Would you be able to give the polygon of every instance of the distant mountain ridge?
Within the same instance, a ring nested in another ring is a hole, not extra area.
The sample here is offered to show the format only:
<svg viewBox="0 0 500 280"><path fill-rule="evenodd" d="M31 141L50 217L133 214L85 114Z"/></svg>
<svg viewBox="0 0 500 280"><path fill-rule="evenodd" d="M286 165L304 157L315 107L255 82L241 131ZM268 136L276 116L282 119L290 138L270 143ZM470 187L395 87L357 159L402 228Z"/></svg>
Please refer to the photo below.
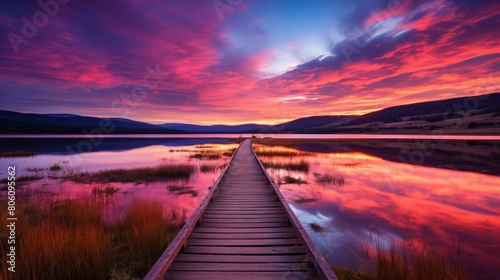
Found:
<svg viewBox="0 0 500 280"><path fill-rule="evenodd" d="M123 118L107 118L107 119L69 114L29 114L0 110L0 134L83 134L87 131L98 128L103 121L111 122L114 128L111 133L118 134L132 134L211 133L243 133L264 134L287 133L415 133L428 133L432 130L439 129L447 129L448 133L483 134L491 134L500 135L500 93L492 93L479 96L454 98L450 99L417 103L391 107L363 115L311 116L297 119L277 125L248 124L234 125L211 125L207 126L179 123L152 124ZM460 119L460 130L450 124L450 119Z"/></svg>
<svg viewBox="0 0 500 280"><path fill-rule="evenodd" d="M206 126L189 124L175 123L168 123L159 125L158 126L165 128L182 130L187 132L200 133L240 133L253 130L257 130L262 129L269 126L265 125L251 124L233 125L235 126L225 125L214 125Z"/></svg>
<svg viewBox="0 0 500 280"><path fill-rule="evenodd" d="M0 110L0 133L5 134L84 134L96 129L101 129L104 120L110 120L113 128L111 133L119 134L138 133L184 133L184 131L162 128L152 124L125 119L107 119L69 114L29 114Z"/></svg>
<svg viewBox="0 0 500 280"><path fill-rule="evenodd" d="M386 122L396 120L397 118L426 115L443 114L447 113L448 117L450 117L459 112L463 113L467 111L482 110L486 110L489 112L500 112L500 92L474 97L462 97L436 101L431 101L391 107L363 115L349 122L350 125L377 122Z"/></svg>

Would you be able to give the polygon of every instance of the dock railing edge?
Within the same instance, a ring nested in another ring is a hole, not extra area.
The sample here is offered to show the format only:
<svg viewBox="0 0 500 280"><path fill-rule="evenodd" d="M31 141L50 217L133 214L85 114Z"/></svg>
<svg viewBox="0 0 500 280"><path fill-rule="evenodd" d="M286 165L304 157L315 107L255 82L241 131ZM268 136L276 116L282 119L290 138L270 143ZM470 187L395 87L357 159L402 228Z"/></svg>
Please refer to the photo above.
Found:
<svg viewBox="0 0 500 280"><path fill-rule="evenodd" d="M208 205L221 181L241 146L243 142L241 142L237 149L234 152L231 157L229 162L210 189L205 197L179 232L144 278L144 280L158 280L163 279L166 272L181 249L186 246L187 238L200 219L205 209Z"/></svg>
<svg viewBox="0 0 500 280"><path fill-rule="evenodd" d="M251 142L251 149L254 156L257 160L259 164L273 188L275 192L286 211L286 213L291 222L292 226L297 230L299 234L299 238L306 244L308 254L311 256L313 264L318 271L324 279L333 280L338 280L338 278L333 270L329 265L326 260L321 254L308 234L294 213L281 193L278 187L274 182L264 166L258 157Z"/></svg>

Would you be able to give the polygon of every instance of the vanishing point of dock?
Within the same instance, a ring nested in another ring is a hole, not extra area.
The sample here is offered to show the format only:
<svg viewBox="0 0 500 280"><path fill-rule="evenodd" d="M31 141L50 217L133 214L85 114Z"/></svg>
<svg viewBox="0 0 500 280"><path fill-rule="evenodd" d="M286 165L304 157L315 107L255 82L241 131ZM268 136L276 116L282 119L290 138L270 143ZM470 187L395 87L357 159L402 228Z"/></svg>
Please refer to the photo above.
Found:
<svg viewBox="0 0 500 280"><path fill-rule="evenodd" d="M240 279L337 279L333 271L313 243L254 153L250 140L245 140L235 152L229 164L211 188L205 198L148 274L144 279L201 279L205 280Z"/></svg>

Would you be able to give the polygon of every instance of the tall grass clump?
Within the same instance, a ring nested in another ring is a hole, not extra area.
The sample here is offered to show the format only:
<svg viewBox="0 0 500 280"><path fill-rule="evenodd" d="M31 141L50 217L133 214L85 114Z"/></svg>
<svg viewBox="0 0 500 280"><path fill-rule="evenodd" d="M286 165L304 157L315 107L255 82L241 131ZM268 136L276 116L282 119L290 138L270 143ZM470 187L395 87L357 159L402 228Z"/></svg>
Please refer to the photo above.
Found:
<svg viewBox="0 0 500 280"><path fill-rule="evenodd" d="M33 157L38 155L38 153L27 151L13 151L11 152L0 152L0 158L12 158L29 157Z"/></svg>
<svg viewBox="0 0 500 280"><path fill-rule="evenodd" d="M234 149L231 149L225 152L223 152L223 155L227 157L231 157L234 153L236 150L236 148L232 148Z"/></svg>
<svg viewBox="0 0 500 280"><path fill-rule="evenodd" d="M200 172L203 173L212 173L217 171L220 170L225 169L223 168L227 166L223 164L222 165L214 164L203 164L201 165L200 166Z"/></svg>
<svg viewBox="0 0 500 280"><path fill-rule="evenodd" d="M446 259L434 249L430 248L417 249L403 243L392 243L388 251L382 251L379 245L377 248L376 264L377 270L377 278L390 280L403 279L415 280L426 279L444 279L467 280L471 278L463 269L460 258L455 265L448 259ZM461 252L457 252L458 257Z"/></svg>
<svg viewBox="0 0 500 280"><path fill-rule="evenodd" d="M110 196L114 194L120 190L120 188L107 184L108 185L104 185L94 186L91 191L92 195L99 196L105 195L106 196Z"/></svg>
<svg viewBox="0 0 500 280"><path fill-rule="evenodd" d="M55 163L49 167L49 170L52 171L58 171L62 169L62 167L59 163Z"/></svg>
<svg viewBox="0 0 500 280"><path fill-rule="evenodd" d="M317 183L324 184L332 184L332 185L340 187L345 185L345 179L340 177L336 177L332 175L326 174L320 174L316 173L314 174L315 178L315 182Z"/></svg>
<svg viewBox="0 0 500 280"><path fill-rule="evenodd" d="M307 184L307 181L303 180L299 177L297 178L292 176L288 176L288 175L281 178L280 177L280 183L284 182L286 184L296 184L300 185L303 184ZM281 181L282 178L283 181Z"/></svg>
<svg viewBox="0 0 500 280"><path fill-rule="evenodd" d="M397 243L391 243L390 248L386 251L381 249L378 245L374 256L368 257L374 261L372 271L366 271L366 269L358 269L344 268L337 265L331 266L340 280L401 280L399 279L412 280L443 279L464 280L470 280L471 278L464 270L460 258L460 252L457 252L458 259L455 262L448 258L443 257L436 249L430 248L417 249L402 242Z"/></svg>
<svg viewBox="0 0 500 280"><path fill-rule="evenodd" d="M374 274L370 272L353 269L345 268L337 265L333 265L332 268L339 280L378 280Z"/></svg>
<svg viewBox="0 0 500 280"><path fill-rule="evenodd" d="M16 260L16 278L21 279L99 279L108 274L106 268L112 266L112 257L109 253L113 247L111 242L107 235L100 211L100 206L89 201L76 203L68 201L54 206L49 209L44 209L34 204L26 203L18 205L17 215L22 216L25 222L17 224L16 230L18 237L18 256ZM9 275L4 269L3 273L6 280ZM7 248L2 247L2 251Z"/></svg>
<svg viewBox="0 0 500 280"><path fill-rule="evenodd" d="M134 202L125 214L123 221L117 225L119 234L117 243L122 245L123 258L129 266L134 268L134 276L144 276L155 263L169 244L175 237L185 221L185 213L181 214L173 210L165 216L162 204L158 201L151 201L139 200Z"/></svg>
<svg viewBox="0 0 500 280"><path fill-rule="evenodd" d="M268 157L290 157L301 156L310 155L309 153L297 151L289 148L281 147L273 147L257 145L258 146L254 145L254 150L257 156Z"/></svg>
<svg viewBox="0 0 500 280"><path fill-rule="evenodd" d="M174 179L188 179L195 170L195 166L186 164L164 164L154 167L147 167L124 169L100 170L102 171L81 173L70 176L70 179L79 182L145 182L164 181Z"/></svg>
<svg viewBox="0 0 500 280"><path fill-rule="evenodd" d="M25 198L16 201L16 211L17 217L24 217L16 222L17 243L16 274L7 271L7 266L2 265L0 273L0 279L112 279L119 274L124 280L144 276L149 268L154 264L180 229L184 219L180 214L172 210L170 214L165 215L161 203L154 201L136 201L126 211L123 219L111 224L103 220L102 213L102 205L94 200L54 202L45 204L35 203ZM0 242L1 262L6 265L6 256L9 245L5 242ZM1 228L6 228L6 214L2 210L0 224ZM4 207L6 203L2 202L0 206Z"/></svg>
<svg viewBox="0 0 500 280"><path fill-rule="evenodd" d="M291 162L293 161L288 162L270 161L262 161L262 165L263 164L265 168L275 169L279 169L297 171L308 172L309 170L309 162L304 160L301 160L297 162Z"/></svg>
<svg viewBox="0 0 500 280"><path fill-rule="evenodd" d="M199 193L199 191L198 190L194 190L192 186L174 185L169 185L167 188L169 191L177 195L181 195L188 194L192 196L193 197L197 197Z"/></svg>
<svg viewBox="0 0 500 280"><path fill-rule="evenodd" d="M212 160L216 160L221 158L222 157L220 154L216 153L196 153L194 154L189 156L189 158L203 159Z"/></svg>
<svg viewBox="0 0 500 280"><path fill-rule="evenodd" d="M311 222L313 223L308 223L309 227L315 232L317 233L321 233L325 231L326 229L317 222L315 221Z"/></svg>

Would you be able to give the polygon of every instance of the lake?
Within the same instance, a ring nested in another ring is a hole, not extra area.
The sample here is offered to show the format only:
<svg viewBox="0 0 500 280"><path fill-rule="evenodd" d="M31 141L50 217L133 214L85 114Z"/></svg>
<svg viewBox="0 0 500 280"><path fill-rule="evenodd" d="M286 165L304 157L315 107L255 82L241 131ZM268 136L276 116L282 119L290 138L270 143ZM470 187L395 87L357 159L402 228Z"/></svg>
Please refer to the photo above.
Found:
<svg viewBox="0 0 500 280"><path fill-rule="evenodd" d="M330 263L358 269L368 263L363 256L372 254L378 246L385 250L395 242L405 242L416 248L433 248L445 257L455 261L461 259L466 270L474 276L482 275L483 279L498 279L500 256L500 138L491 136L475 138L458 136L443 138L429 136L412 139L408 136L392 137L374 136L367 139L354 139L358 137L318 136L314 139L295 135L283 136L279 138L259 138L255 147L263 151L269 149L297 155L292 157L275 155L259 157L266 163L268 172L277 184L293 210L320 250L328 259ZM0 153L27 151L37 154L31 157L0 158L0 179L7 178L7 166L16 166L17 176L36 178L25 182L22 188L36 196L48 196L56 200L76 200L98 196L104 205L103 215L110 223L120 219L124 210L136 199L153 199L162 201L165 210L180 209L188 216L194 211L229 160L230 156L208 157L203 155L203 150L230 151L238 146L233 138L240 135L198 135L194 138L183 134L182 138L149 137L88 139L70 138L0 138ZM195 172L187 178L163 182L93 183L77 182L67 179L70 174L122 168L154 167L162 164L188 164L195 167ZM95 192L104 184L110 184L118 191L108 194ZM6 199L6 193L2 192L0 199ZM303 167L284 168L295 165ZM23 196L22 190L16 195Z"/></svg>

